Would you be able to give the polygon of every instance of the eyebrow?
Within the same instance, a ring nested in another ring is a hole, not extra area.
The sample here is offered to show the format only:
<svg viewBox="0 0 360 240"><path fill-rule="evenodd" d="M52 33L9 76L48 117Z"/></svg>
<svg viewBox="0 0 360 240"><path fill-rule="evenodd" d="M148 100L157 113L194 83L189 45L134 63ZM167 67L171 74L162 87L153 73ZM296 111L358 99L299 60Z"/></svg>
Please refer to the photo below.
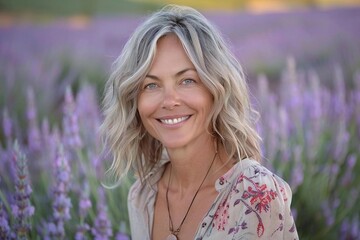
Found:
<svg viewBox="0 0 360 240"><path fill-rule="evenodd" d="M192 68L188 68L184 69L176 73L174 76L177 77L181 76L183 74L188 71L193 71L197 72L196 69ZM155 80L159 80L159 78L157 76L149 74L148 74L144 77L153 79Z"/></svg>

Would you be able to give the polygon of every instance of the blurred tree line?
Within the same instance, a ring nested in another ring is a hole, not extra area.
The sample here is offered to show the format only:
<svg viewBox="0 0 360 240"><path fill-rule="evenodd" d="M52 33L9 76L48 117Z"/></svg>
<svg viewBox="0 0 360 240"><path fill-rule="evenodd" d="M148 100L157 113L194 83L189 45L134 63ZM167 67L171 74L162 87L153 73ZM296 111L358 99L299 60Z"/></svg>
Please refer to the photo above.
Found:
<svg viewBox="0 0 360 240"><path fill-rule="evenodd" d="M256 11L279 10L283 10L301 7L313 7L336 6L349 6L360 5L359 0L225 0L221 1L215 0L199 0L195 1L191 0L107 0L64 0L60 1L54 0L0 0L0 13L24 14L35 15L39 14L44 15L66 16L71 15L89 15L87 16L110 14L139 13L149 12L162 6L169 3L192 6L199 9L208 10L247 10Z"/></svg>
<svg viewBox="0 0 360 240"><path fill-rule="evenodd" d="M0 0L0 13L2 12L18 14L25 14L34 15L38 14L45 15L66 16L73 15L95 15L114 14L134 12L144 12L153 10L161 6L161 4L148 1L120 0L60 0L62 1L54 0Z"/></svg>

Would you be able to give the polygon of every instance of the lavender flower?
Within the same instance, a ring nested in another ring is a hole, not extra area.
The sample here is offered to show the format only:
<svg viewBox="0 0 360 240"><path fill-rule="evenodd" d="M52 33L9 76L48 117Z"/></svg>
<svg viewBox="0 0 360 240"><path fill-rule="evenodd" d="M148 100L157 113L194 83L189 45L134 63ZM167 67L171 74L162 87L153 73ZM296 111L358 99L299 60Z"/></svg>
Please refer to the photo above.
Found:
<svg viewBox="0 0 360 240"><path fill-rule="evenodd" d="M280 125L281 126L285 126L279 129L278 130L279 142L279 146L278 146L280 151L283 152L284 159L285 161L283 162L287 162L288 159L289 161L289 158L284 158L290 154L286 154L288 151L289 133L287 128L285 127L289 125L289 117L287 113L283 107L279 107L278 112L279 117L278 121Z"/></svg>
<svg viewBox="0 0 360 240"><path fill-rule="evenodd" d="M77 228L75 239L78 240L83 240L88 239L87 237L87 233L88 233L90 229L89 225L85 223L85 219L88 213L88 210L91 208L92 204L90 199L89 198L89 192L88 185L85 185L84 189L82 190L80 194L79 207L79 212L80 222Z"/></svg>
<svg viewBox="0 0 360 240"><path fill-rule="evenodd" d="M67 195L69 190L70 178L70 168L68 164L68 160L65 155L61 145L58 150L54 165L55 171L55 184L53 192L53 222L48 224L48 233L51 238L64 239L65 235L65 231L64 226L65 222L71 219L70 213L70 209L72 206L70 198Z"/></svg>
<svg viewBox="0 0 360 240"><path fill-rule="evenodd" d="M342 222L341 227L341 229L340 240L353 240L358 239L358 238L360 235L360 224L359 217L356 217L352 219L346 219Z"/></svg>
<svg viewBox="0 0 360 240"><path fill-rule="evenodd" d="M46 151L41 152L46 156L43 156L47 159L57 159L58 155L59 147L59 142L61 142L61 134L59 128L58 128L55 126L48 136L47 130L43 128L42 131L43 141L47 143L46 146ZM45 164L47 165L45 166L50 165L49 168L51 168L53 170L53 174L55 177L56 166L55 168L54 163L50 162L49 164Z"/></svg>
<svg viewBox="0 0 360 240"><path fill-rule="evenodd" d="M87 214L89 209L91 208L92 204L89 198L88 193L87 194L84 190L81 194L79 202L79 214L81 219L83 219L85 218Z"/></svg>
<svg viewBox="0 0 360 240"><path fill-rule="evenodd" d="M75 235L75 239L78 240L84 240L89 239L86 234L90 230L90 226L89 225L85 223L81 223L77 228L76 234Z"/></svg>
<svg viewBox="0 0 360 240"><path fill-rule="evenodd" d="M302 183L304 179L304 170L302 162L301 155L303 150L302 146L296 146L294 150L294 167L292 171L291 180L290 182L292 190L295 191Z"/></svg>
<svg viewBox="0 0 360 240"><path fill-rule="evenodd" d="M304 110L303 103L302 88L303 88L301 84L302 76L297 72L295 59L289 58L287 62L287 68L282 77L281 101L284 105L285 110L291 118L289 120L289 127L292 132L297 130L302 129L302 122Z"/></svg>
<svg viewBox="0 0 360 240"><path fill-rule="evenodd" d="M309 80L310 82L310 89L304 98L305 104L305 108L307 109L309 121L307 121L307 125L305 135L306 141L307 157L313 161L316 156L318 150L322 131L324 126L323 122L323 114L324 108L322 100L323 90L320 86L320 82L318 76L315 72L310 72Z"/></svg>
<svg viewBox="0 0 360 240"><path fill-rule="evenodd" d="M14 146L15 153L14 156L15 177L15 202L12 206L12 213L15 219L15 223L14 230L17 239L27 239L28 233L30 231L31 227L29 223L30 218L34 213L34 208L30 202L30 195L32 191L29 181L28 171L27 164L27 160L24 154L20 152L17 141Z"/></svg>
<svg viewBox="0 0 360 240"><path fill-rule="evenodd" d="M94 237L95 240L105 240L112 236L111 222L110 221L108 218L107 213L107 207L104 205L99 204L98 206L98 210L97 217L95 220L94 226L92 229L92 233Z"/></svg>
<svg viewBox="0 0 360 240"><path fill-rule="evenodd" d="M0 239L6 240L10 239L10 235L11 231L9 225L7 215L5 211L4 212L3 204L0 199Z"/></svg>
<svg viewBox="0 0 360 240"><path fill-rule="evenodd" d="M47 118L46 118L42 120L41 127L41 131L42 141L45 143L49 143L49 142L51 138L50 127L49 122Z"/></svg>
<svg viewBox="0 0 360 240"><path fill-rule="evenodd" d="M92 86L88 84L84 84L79 91L77 95L76 100L77 114L79 119L81 119L81 129L95 129L99 126L101 121L100 116L100 111L96 94L96 89ZM101 141L97 135L98 131L82 131L84 143L88 145L98 146Z"/></svg>
<svg viewBox="0 0 360 240"><path fill-rule="evenodd" d="M355 121L357 126L360 126L360 70L358 70L354 78L355 84L355 88L352 93L352 98L351 98L354 105L354 109ZM358 127L357 130L358 138L360 138L360 127Z"/></svg>
<svg viewBox="0 0 360 240"><path fill-rule="evenodd" d="M342 70L341 69L338 65L336 66L335 67L335 81L336 95L333 96L334 101L333 110L338 119L339 115L341 115L341 117L345 117L345 114L346 108L344 108L345 104L346 104L346 100L345 95L346 97L345 83ZM340 120L342 119L340 118L339 118Z"/></svg>
<svg viewBox="0 0 360 240"><path fill-rule="evenodd" d="M32 150L36 150L34 151L40 150L41 146L41 137L37 122L37 111L34 97L34 93L32 89L30 87L27 92L27 110L28 130L28 138L29 148Z"/></svg>
<svg viewBox="0 0 360 240"><path fill-rule="evenodd" d="M116 240L130 240L129 236L126 234L122 232L118 232L116 236Z"/></svg>
<svg viewBox="0 0 360 240"><path fill-rule="evenodd" d="M12 122L9 116L8 110L5 108L3 111L3 122L2 122L4 134L6 139L10 140L11 139L12 131Z"/></svg>
<svg viewBox="0 0 360 240"><path fill-rule="evenodd" d="M121 222L119 232L117 234L115 239L118 240L130 240L129 236L126 233L125 235L126 229L126 227L124 222Z"/></svg>
<svg viewBox="0 0 360 240"><path fill-rule="evenodd" d="M335 222L335 218L336 218L335 214L337 212L333 210L336 209L339 207L340 203L340 199L329 199L322 203L322 208L325 219L327 226L332 227Z"/></svg>
<svg viewBox="0 0 360 240"><path fill-rule="evenodd" d="M64 134L63 138L65 143L67 147L74 149L80 148L82 146L82 142L80 137L78 121L78 116L76 110L76 104L71 90L69 86L67 89L66 87L65 98L64 109L63 128Z"/></svg>
<svg viewBox="0 0 360 240"><path fill-rule="evenodd" d="M346 167L345 173L342 178L341 181L342 186L345 187L349 186L352 182L353 174L353 169L356 163L357 159L355 154L352 154L347 158L346 163L347 169Z"/></svg>
<svg viewBox="0 0 360 240"><path fill-rule="evenodd" d="M111 223L107 215L107 206L106 206L104 193L102 189L99 189L99 200L97 204L97 216L94 222L94 225L92 229L92 233L94 237L95 240L105 240L109 239L112 235Z"/></svg>
<svg viewBox="0 0 360 240"><path fill-rule="evenodd" d="M345 120L341 121L339 121L338 125L335 131L334 130L335 137L334 135L334 140L333 147L334 145L333 151L333 155L335 160L340 162L341 164L344 159L344 158L348 151L350 137L350 133L348 132Z"/></svg>

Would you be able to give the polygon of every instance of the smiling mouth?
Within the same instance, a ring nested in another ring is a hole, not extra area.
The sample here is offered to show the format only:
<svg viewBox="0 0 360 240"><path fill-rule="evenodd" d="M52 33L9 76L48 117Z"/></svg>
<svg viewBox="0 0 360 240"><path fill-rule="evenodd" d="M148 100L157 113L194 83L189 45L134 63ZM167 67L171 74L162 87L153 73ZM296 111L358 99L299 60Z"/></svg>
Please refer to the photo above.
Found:
<svg viewBox="0 0 360 240"><path fill-rule="evenodd" d="M191 115L186 116L177 118L169 119L159 119L157 120L164 124L171 125L177 124L182 122L190 118Z"/></svg>

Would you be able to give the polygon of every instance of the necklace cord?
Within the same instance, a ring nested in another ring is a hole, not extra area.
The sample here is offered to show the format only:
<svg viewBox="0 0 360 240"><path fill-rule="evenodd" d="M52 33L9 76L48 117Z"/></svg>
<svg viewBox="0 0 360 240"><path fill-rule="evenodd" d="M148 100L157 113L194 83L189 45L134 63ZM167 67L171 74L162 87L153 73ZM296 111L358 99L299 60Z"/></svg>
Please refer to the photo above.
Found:
<svg viewBox="0 0 360 240"><path fill-rule="evenodd" d="M217 155L217 151L216 151L210 166L207 171L206 174L197 190L188 208L186 213L179 226L175 231L174 229L173 222L171 217L169 200L168 199L169 185L170 187L171 179L172 167L170 167L170 170L168 184L166 192L166 200L168 213L169 219L169 228L170 232L176 236L180 231L183 224L195 200L195 199L199 192L209 173L212 166Z"/></svg>

